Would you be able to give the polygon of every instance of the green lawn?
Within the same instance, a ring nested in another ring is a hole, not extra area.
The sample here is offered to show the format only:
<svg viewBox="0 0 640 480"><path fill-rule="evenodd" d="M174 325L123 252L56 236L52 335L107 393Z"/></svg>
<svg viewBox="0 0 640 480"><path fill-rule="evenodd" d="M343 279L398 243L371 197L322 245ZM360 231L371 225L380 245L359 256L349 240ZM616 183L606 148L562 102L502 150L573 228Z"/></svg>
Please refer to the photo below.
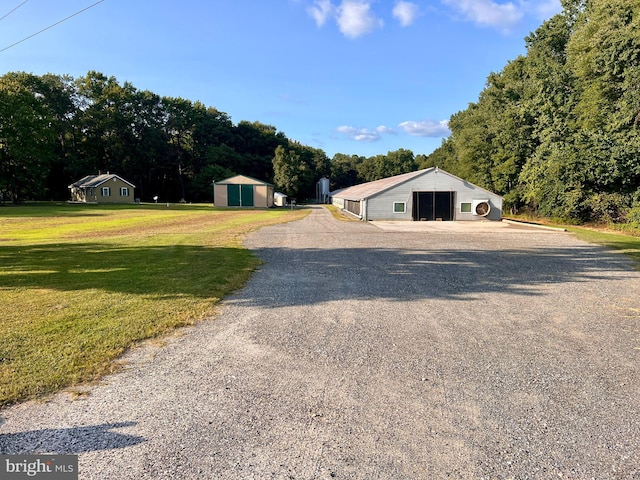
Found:
<svg viewBox="0 0 640 480"><path fill-rule="evenodd" d="M568 225L549 221L539 218L534 218L524 215L518 216L508 216L504 218L511 218L514 220L564 228L568 231L576 235L576 237L587 242L602 245L625 254L635 260L638 268L640 268L640 236L636 234L632 235L608 229L604 226L582 226Z"/></svg>
<svg viewBox="0 0 640 480"><path fill-rule="evenodd" d="M137 342L165 334L176 328L211 316L219 299L243 285L260 261L240 244L243 234L262 226L300 219L309 212L303 209L245 210L217 209L209 206L181 205L100 206L96 205L35 204L0 207L0 407L26 399L39 397L72 385L94 380L113 370L117 357ZM640 238L566 226L581 239L620 250L640 262Z"/></svg>
<svg viewBox="0 0 640 480"><path fill-rule="evenodd" d="M308 214L307 210L229 210L206 206L180 205L169 207L165 205L115 206L52 204L0 207L0 369L0 406L48 394L71 385L94 380L113 369L115 359L136 342L164 334L173 329L211 316L219 299L243 285L260 261L240 244L243 234L262 226L299 219Z"/></svg>
<svg viewBox="0 0 640 480"><path fill-rule="evenodd" d="M632 258L636 261L636 265L640 270L640 237L627 235L619 233L615 233L589 228L582 227L566 226L567 230L575 234L578 238L588 242L602 245L618 251Z"/></svg>

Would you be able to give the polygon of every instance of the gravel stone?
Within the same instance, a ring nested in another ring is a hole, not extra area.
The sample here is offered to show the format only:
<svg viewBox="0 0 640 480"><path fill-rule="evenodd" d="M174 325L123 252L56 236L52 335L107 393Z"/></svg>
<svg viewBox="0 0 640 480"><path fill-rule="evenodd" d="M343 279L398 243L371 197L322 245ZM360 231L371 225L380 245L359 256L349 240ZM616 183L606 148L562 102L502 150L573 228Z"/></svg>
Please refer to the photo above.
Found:
<svg viewBox="0 0 640 480"><path fill-rule="evenodd" d="M311 215L301 221L264 228L246 238L246 245L265 261L246 287L224 301L217 316L171 335L164 346L154 343L137 347L126 355L127 368L86 389L89 395L76 397L66 393L9 407L1 412L0 454L79 453L80 479L422 479L445 478L502 479L640 479L640 274L624 256L577 240L570 234L497 222L448 222L370 223L337 221L323 208L314 206Z"/></svg>

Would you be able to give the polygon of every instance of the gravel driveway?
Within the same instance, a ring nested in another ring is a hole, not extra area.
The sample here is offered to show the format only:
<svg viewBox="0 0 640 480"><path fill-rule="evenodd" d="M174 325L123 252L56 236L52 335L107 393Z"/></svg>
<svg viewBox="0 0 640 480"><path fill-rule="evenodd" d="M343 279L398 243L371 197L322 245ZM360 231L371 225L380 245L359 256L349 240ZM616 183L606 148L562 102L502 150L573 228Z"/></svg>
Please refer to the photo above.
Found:
<svg viewBox="0 0 640 480"><path fill-rule="evenodd" d="M319 206L305 220L261 229L245 241L266 262L244 289L225 301L217 318L183 330L164 345L146 345L127 354L128 367L76 399L64 392L43 403L29 402L1 411L6 423L0 427L0 453L79 453L81 479L426 479L455 478L486 479L640 479L640 275L624 257L578 241L569 234L517 227L430 230L427 225L406 231L363 223L337 221Z"/></svg>

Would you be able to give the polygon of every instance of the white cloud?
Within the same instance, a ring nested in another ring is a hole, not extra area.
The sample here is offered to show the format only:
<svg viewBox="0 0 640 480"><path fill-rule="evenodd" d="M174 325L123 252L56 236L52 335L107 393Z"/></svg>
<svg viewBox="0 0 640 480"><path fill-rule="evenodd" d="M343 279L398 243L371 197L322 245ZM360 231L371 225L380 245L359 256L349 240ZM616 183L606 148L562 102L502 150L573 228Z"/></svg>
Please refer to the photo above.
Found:
<svg viewBox="0 0 640 480"><path fill-rule="evenodd" d="M404 27L411 25L417 16L419 12L419 8L416 4L402 0L397 1L392 13L395 18L399 20L400 24Z"/></svg>
<svg viewBox="0 0 640 480"><path fill-rule="evenodd" d="M441 0L444 4L449 5L460 12L469 20L481 26L497 27L504 30L508 30L522 19L524 15L523 10L510 2L502 4L489 0Z"/></svg>
<svg viewBox="0 0 640 480"><path fill-rule="evenodd" d="M449 6L465 19L481 26L497 28L506 32L519 23L526 16L532 15L544 20L562 11L561 0L440 0L442 4ZM373 12L372 6L377 0L341 0L335 4L332 0L312 0L312 4L307 7L307 12L314 20L318 27L323 27L328 21L335 21L341 33L347 37L354 39L373 31L384 26L384 21ZM419 4L405 0L396 0L392 12L393 17L404 27L411 25L420 13Z"/></svg>
<svg viewBox="0 0 640 480"><path fill-rule="evenodd" d="M444 137L450 135L450 131L448 125L448 121L444 120L439 122L432 120L425 120L421 121L404 121L397 126L410 135L424 137Z"/></svg>
<svg viewBox="0 0 640 480"><path fill-rule="evenodd" d="M313 6L308 7L307 11L314 19L318 27L322 27L326 22L327 20L335 15L335 7L330 0L314 0Z"/></svg>
<svg viewBox="0 0 640 480"><path fill-rule="evenodd" d="M448 127L448 122L445 120L439 122L431 120L425 120L423 121L407 121L399 124L397 127L409 135L423 137L434 137L436 138L449 136L451 133ZM374 142L380 140L383 135L395 135L398 133L396 129L381 125L372 130L367 128L359 128L346 125L336 128L337 132L352 140L363 142Z"/></svg>
<svg viewBox="0 0 640 480"><path fill-rule="evenodd" d="M382 134L396 133L393 129L385 126L380 126L373 130L370 130L366 128L358 128L344 125L337 128L336 131L344 135L348 138L356 141L369 142L374 142L380 140Z"/></svg>
<svg viewBox="0 0 640 480"><path fill-rule="evenodd" d="M375 131L381 134L396 134L397 132L393 129L389 127L382 125L383 126L378 126Z"/></svg>
<svg viewBox="0 0 640 480"><path fill-rule="evenodd" d="M537 17L543 20L550 18L554 15L560 13L563 8L560 0L521 0L522 5L524 10L532 13Z"/></svg>
<svg viewBox="0 0 640 480"><path fill-rule="evenodd" d="M372 31L375 29L383 26L382 20L377 18L371 11L371 2L359 0L343 0L342 4L337 9L337 21L340 31L346 36L350 38L356 38Z"/></svg>

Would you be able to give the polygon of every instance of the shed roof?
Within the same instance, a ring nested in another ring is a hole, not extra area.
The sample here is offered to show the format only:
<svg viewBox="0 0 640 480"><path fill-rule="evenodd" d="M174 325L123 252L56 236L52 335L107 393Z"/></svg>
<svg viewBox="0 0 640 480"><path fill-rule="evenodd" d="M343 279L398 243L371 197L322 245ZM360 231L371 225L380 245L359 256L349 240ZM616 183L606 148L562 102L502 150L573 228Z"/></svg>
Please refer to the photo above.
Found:
<svg viewBox="0 0 640 480"><path fill-rule="evenodd" d="M98 187L106 182L115 178L129 185L133 188L136 186L116 174L111 174L107 173L107 174L90 175L86 176L79 180L68 186L68 188L85 188Z"/></svg>
<svg viewBox="0 0 640 480"><path fill-rule="evenodd" d="M244 175L237 175L215 183L216 185L225 184L235 184L239 183L259 185L263 185L272 186L270 183L263 181ZM244 182L240 182L241 179L244 179Z"/></svg>

